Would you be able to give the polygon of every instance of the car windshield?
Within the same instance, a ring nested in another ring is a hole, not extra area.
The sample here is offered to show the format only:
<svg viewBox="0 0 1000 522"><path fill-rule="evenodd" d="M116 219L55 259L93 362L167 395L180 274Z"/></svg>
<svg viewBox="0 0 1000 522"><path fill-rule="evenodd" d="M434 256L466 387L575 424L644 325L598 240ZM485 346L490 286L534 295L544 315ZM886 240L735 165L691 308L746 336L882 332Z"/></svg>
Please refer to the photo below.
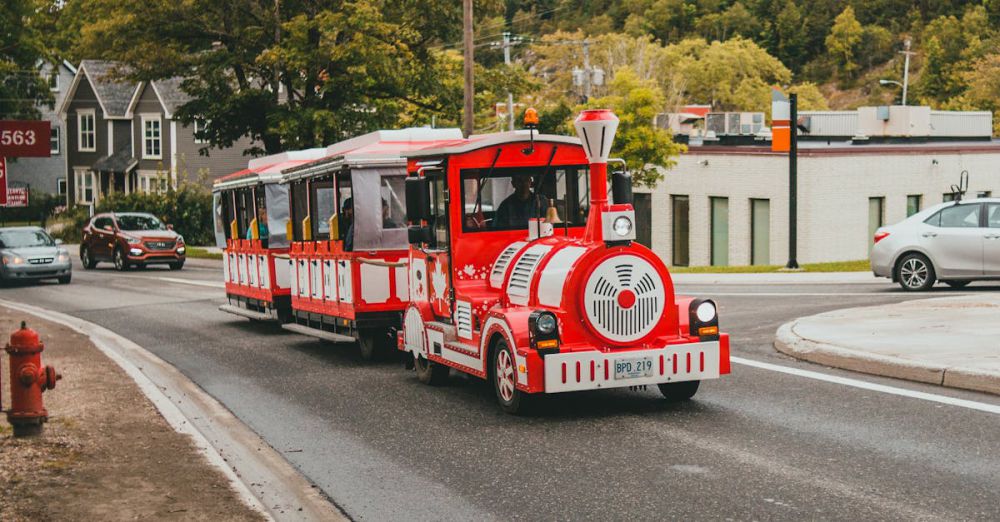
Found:
<svg viewBox="0 0 1000 522"><path fill-rule="evenodd" d="M46 246L51 246L55 244L50 236L44 231L40 229L27 229L23 230L8 230L0 232L0 240L6 248L16 248Z"/></svg>
<svg viewBox="0 0 1000 522"><path fill-rule="evenodd" d="M120 230L133 231L160 230L166 230L162 222L152 215L136 214L120 214L116 216Z"/></svg>

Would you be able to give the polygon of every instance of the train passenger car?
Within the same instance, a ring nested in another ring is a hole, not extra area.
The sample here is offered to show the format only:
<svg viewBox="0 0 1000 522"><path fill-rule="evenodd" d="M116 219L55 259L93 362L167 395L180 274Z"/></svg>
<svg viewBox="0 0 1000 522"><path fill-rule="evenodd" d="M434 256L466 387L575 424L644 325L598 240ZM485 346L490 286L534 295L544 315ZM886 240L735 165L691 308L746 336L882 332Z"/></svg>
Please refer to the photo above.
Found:
<svg viewBox="0 0 1000 522"><path fill-rule="evenodd" d="M490 380L501 409L515 414L528 404L533 394L648 385L655 384L668 399L687 399L694 395L701 381L729 373L729 338L719 332L716 305L708 299L676 298L666 265L649 249L635 242L635 216L631 201L631 180L624 172L613 175L614 205L607 198L607 162L618 120L610 111L584 111L576 123L581 139L516 132L473 137L465 142L408 153L407 212L409 226L409 299L397 345L412 357L419 380L431 384L441 383L452 369Z"/></svg>
<svg viewBox="0 0 1000 522"><path fill-rule="evenodd" d="M282 170L315 160L325 153L325 149L319 148L278 154L250 160L248 168L217 179L213 185L213 208L216 242L224 254L223 272L228 303L220 306L220 310L254 320L288 320L291 308L290 297L291 290L287 259L289 241L286 233L289 211L287 187L279 184Z"/></svg>
<svg viewBox="0 0 1000 522"><path fill-rule="evenodd" d="M282 183L291 196L291 243L288 269L291 276L291 314L283 327L295 332L336 342L358 342L363 359L369 360L393 353L395 334L401 324L401 313L408 302L407 268L408 248L405 214L405 191L406 163L400 153L417 149L462 140L461 132L456 129L404 129L374 132L327 147L325 158L284 171Z"/></svg>

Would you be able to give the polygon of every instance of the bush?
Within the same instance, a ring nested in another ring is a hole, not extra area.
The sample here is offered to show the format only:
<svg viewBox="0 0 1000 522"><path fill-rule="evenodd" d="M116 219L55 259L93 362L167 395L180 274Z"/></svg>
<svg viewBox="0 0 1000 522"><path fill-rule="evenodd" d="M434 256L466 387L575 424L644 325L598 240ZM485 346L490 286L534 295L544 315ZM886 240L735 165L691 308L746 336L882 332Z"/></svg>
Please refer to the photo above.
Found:
<svg viewBox="0 0 1000 522"><path fill-rule="evenodd" d="M30 222L34 224L39 223L44 226L46 221L57 207L64 204L65 200L64 196L55 195L30 189L28 207L4 208L1 210L4 222Z"/></svg>
<svg viewBox="0 0 1000 522"><path fill-rule="evenodd" d="M210 192L202 186L191 184L184 184L179 189L160 194L146 193L133 193L128 195L116 193L101 200L97 205L94 213L111 212L146 212L154 215L164 222L173 226L176 231L184 236L186 242L193 245L213 245L215 240L212 219L212 197ZM80 206L65 213L60 218L64 225L62 229L53 234L68 243L79 243L81 232L90 217L87 207Z"/></svg>

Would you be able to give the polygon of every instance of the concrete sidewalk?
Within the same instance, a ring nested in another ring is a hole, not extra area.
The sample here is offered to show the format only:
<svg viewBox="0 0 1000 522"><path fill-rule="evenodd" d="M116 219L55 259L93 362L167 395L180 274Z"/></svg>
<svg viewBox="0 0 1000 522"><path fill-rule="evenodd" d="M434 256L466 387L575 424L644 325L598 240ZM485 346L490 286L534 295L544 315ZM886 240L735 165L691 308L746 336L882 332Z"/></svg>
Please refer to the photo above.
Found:
<svg viewBox="0 0 1000 522"><path fill-rule="evenodd" d="M782 326L777 332L775 346L779 351L798 358L830 366L861 372L978 391L1000 394L1000 294L978 294L911 301L895 304L839 310L798 319Z"/></svg>

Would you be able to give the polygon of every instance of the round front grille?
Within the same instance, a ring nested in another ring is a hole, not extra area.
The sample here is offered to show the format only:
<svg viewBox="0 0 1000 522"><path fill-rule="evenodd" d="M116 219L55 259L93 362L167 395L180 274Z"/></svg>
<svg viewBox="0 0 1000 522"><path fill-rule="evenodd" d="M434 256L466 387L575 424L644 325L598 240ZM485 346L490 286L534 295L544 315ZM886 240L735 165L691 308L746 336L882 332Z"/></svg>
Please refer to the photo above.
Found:
<svg viewBox="0 0 1000 522"><path fill-rule="evenodd" d="M662 315L665 305L664 286L654 267L647 261L635 255L622 255L606 259L597 266L586 283L584 298L586 318L593 329L605 338L618 342L631 342L639 340L650 333Z"/></svg>

